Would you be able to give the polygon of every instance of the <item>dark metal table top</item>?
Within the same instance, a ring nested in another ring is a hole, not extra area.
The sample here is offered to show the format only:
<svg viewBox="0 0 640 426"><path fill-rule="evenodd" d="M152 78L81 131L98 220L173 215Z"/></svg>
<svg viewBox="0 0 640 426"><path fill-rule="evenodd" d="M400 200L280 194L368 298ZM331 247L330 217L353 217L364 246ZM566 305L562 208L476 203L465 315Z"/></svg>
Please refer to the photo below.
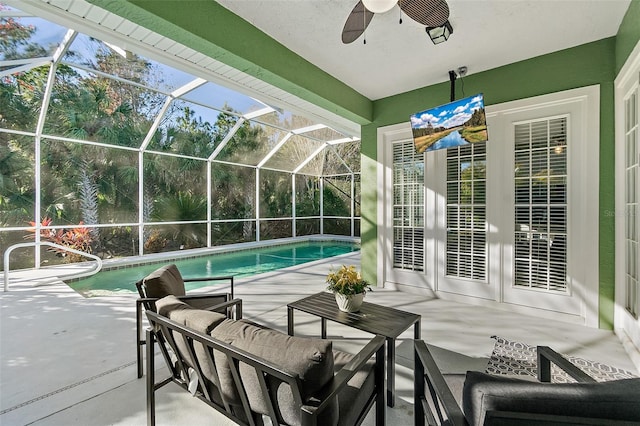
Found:
<svg viewBox="0 0 640 426"><path fill-rule="evenodd" d="M364 302L359 312L351 313L340 311L335 300L335 294L328 292L321 292L288 304L288 307L355 328L369 333L382 335L386 337L396 338L411 326L422 319L420 315L372 303Z"/></svg>

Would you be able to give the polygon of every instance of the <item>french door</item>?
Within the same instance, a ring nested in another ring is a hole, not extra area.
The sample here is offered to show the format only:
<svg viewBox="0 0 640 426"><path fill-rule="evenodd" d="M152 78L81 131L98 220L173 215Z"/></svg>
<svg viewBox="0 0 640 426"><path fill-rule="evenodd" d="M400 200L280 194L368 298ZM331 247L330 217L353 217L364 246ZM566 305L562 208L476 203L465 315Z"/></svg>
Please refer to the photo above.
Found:
<svg viewBox="0 0 640 426"><path fill-rule="evenodd" d="M599 88L591 87L487 107L489 141L485 144L472 144L418 155L414 154L410 129L398 126L381 129L379 141L384 167L383 243L379 248L385 281L412 287L419 287L454 298L483 300L489 304L498 303L530 308L535 312L564 316L573 321L597 326L598 252L598 158Z"/></svg>
<svg viewBox="0 0 640 426"><path fill-rule="evenodd" d="M621 330L629 337L636 347L640 348L640 179L640 43L635 53L623 68L616 80L616 207L615 211L616 229L616 309L615 328Z"/></svg>

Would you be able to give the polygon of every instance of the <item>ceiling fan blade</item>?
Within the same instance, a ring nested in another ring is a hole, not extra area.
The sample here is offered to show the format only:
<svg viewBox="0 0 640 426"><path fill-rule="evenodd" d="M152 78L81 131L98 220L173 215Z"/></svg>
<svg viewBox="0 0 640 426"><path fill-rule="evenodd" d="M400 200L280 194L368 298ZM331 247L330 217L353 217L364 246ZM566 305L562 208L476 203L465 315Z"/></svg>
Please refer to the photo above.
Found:
<svg viewBox="0 0 640 426"><path fill-rule="evenodd" d="M419 23L428 27L438 27L443 25L449 18L449 7L445 0L399 0L399 5L402 11L408 16Z"/></svg>
<svg viewBox="0 0 640 426"><path fill-rule="evenodd" d="M342 33L342 42L345 44L351 43L361 36L373 18L374 14L365 8L361 0L359 1L349 15L345 23Z"/></svg>

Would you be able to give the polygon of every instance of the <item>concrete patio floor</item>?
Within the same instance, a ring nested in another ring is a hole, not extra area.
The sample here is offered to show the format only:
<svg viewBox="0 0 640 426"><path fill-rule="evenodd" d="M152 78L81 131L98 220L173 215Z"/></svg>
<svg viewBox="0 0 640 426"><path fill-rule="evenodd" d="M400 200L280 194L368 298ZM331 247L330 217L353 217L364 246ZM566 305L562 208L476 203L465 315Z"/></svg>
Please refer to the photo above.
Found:
<svg viewBox="0 0 640 426"><path fill-rule="evenodd" d="M27 281L10 285L9 292L0 294L0 425L146 425L145 398L145 380L136 378L134 293L84 299L61 281L39 286ZM618 338L611 332L438 299L434 299L385 289L376 289L366 297L367 301L421 314L422 337L432 349L441 369L448 373L463 373L470 369L484 370L495 343L491 336L495 335L536 345L548 345L562 353L598 361L634 372L638 371ZM359 252L236 281L236 296L243 299L244 317L286 332L288 303L324 289L324 279L328 270L341 264L360 264ZM227 419L171 383L157 392L157 425L230 425ZM398 396L395 407L387 410L387 425L413 425L412 327L398 339L396 381ZM350 328L329 323L328 334L338 348L354 353L372 336ZM320 336L320 322L318 318L296 312L296 335ZM159 377L167 377L162 358L158 355ZM364 424L374 425L371 414Z"/></svg>

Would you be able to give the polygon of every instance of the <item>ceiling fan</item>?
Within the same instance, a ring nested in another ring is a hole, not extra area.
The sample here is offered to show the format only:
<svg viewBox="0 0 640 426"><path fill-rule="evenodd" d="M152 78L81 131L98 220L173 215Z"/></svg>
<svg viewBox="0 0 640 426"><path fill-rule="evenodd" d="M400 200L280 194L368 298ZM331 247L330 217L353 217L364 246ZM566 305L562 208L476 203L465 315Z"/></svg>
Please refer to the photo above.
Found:
<svg viewBox="0 0 640 426"><path fill-rule="evenodd" d="M428 28L438 27L442 26L447 22L449 15L449 7L445 0L359 0L347 18L342 33L342 41L346 44L353 42L361 36L371 21L375 13L383 13L389 10L398 4L402 12L414 20Z"/></svg>

